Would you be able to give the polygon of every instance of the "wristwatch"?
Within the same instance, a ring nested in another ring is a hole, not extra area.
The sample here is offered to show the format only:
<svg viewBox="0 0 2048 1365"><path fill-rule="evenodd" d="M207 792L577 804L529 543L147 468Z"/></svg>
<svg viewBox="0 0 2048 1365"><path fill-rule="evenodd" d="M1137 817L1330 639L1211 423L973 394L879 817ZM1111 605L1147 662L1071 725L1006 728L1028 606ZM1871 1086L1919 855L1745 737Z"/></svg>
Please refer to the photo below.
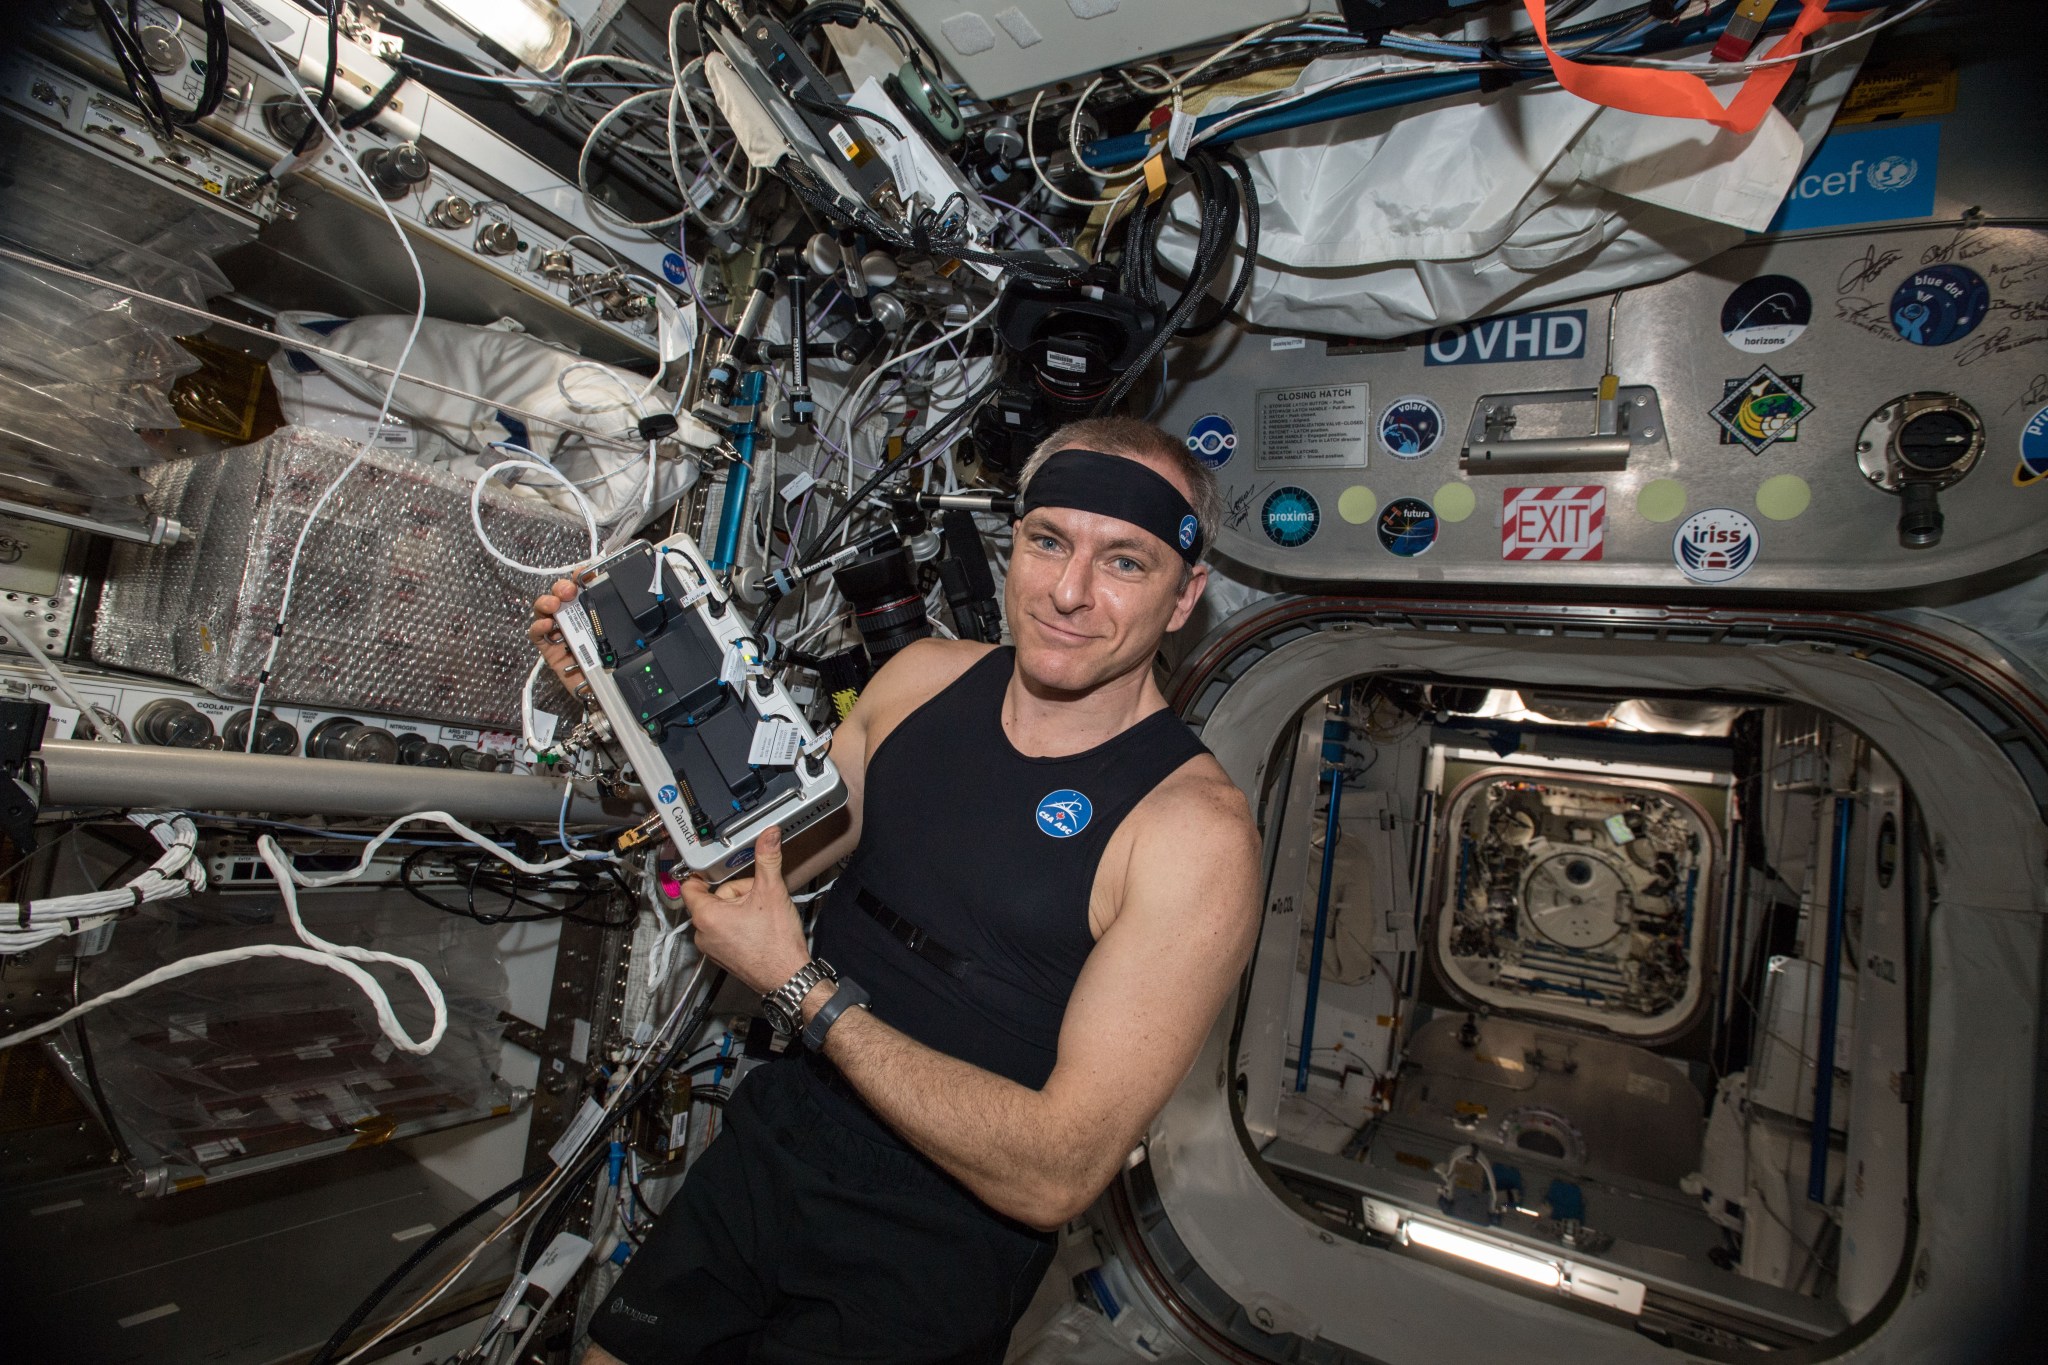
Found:
<svg viewBox="0 0 2048 1365"><path fill-rule="evenodd" d="M762 997L762 1008L765 1015L778 1032L794 1036L804 1028L801 1007L810 990L822 981L838 982L838 973L822 959L811 959L778 989Z"/></svg>
<svg viewBox="0 0 2048 1365"><path fill-rule="evenodd" d="M822 1054L827 1034L842 1014L854 1007L866 1008L870 1006L870 998L867 992L850 978L838 979L837 989L815 1015L803 1031L802 1040L807 1050Z"/></svg>

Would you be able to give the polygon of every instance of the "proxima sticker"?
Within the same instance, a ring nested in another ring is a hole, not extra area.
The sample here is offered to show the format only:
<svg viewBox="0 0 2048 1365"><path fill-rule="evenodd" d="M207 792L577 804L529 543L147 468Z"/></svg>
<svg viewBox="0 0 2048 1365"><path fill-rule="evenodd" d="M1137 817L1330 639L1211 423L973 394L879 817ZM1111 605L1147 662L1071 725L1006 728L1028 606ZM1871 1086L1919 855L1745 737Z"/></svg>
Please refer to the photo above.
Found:
<svg viewBox="0 0 2048 1365"><path fill-rule="evenodd" d="M2019 458L2013 476L2014 487L2025 487L2048 476L2048 406L2044 406L2033 415L2022 429L2019 446Z"/></svg>
<svg viewBox="0 0 2048 1365"><path fill-rule="evenodd" d="M1753 520L1741 512L1726 508L1711 508L1695 514L1681 524L1672 541L1674 562L1690 580L1708 584L1724 583L1740 576L1755 562L1759 549L1759 531Z"/></svg>
<svg viewBox="0 0 2048 1365"><path fill-rule="evenodd" d="M1396 399L1383 411L1376 427L1381 445L1391 454L1402 459L1421 458L1433 452L1441 441L1445 426L1443 413L1434 401L1425 396L1413 395Z"/></svg>
<svg viewBox="0 0 2048 1365"><path fill-rule="evenodd" d="M1514 487L1504 490L1502 528L1502 559L1514 561L1591 561L1603 558L1605 490L1603 486Z"/></svg>
<svg viewBox="0 0 2048 1365"><path fill-rule="evenodd" d="M1286 548L1299 548L1313 538L1319 528L1320 516L1319 507L1313 496L1304 489L1294 486L1284 486L1274 490L1266 499L1261 509L1261 525L1267 537L1276 544Z"/></svg>
<svg viewBox="0 0 2048 1365"><path fill-rule="evenodd" d="M1036 818L1039 828L1046 834L1055 838L1073 837L1083 831L1092 820L1092 804L1084 794L1072 789L1061 789L1048 794L1037 805Z"/></svg>

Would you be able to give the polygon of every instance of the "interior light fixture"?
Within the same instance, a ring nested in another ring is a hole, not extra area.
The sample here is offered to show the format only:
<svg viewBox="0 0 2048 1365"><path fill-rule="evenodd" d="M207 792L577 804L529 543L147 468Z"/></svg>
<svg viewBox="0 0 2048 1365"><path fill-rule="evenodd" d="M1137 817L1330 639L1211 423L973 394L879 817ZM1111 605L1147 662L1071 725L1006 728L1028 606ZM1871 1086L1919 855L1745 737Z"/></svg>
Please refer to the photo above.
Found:
<svg viewBox="0 0 2048 1365"><path fill-rule="evenodd" d="M1564 1277L1561 1265L1557 1262L1421 1220L1410 1219L1402 1226L1406 1239L1413 1244L1463 1260L1548 1288L1562 1288Z"/></svg>
<svg viewBox="0 0 2048 1365"><path fill-rule="evenodd" d="M534 71L547 74L561 65L575 39L574 24L549 0L431 0L434 5L474 34L480 41L503 50Z"/></svg>

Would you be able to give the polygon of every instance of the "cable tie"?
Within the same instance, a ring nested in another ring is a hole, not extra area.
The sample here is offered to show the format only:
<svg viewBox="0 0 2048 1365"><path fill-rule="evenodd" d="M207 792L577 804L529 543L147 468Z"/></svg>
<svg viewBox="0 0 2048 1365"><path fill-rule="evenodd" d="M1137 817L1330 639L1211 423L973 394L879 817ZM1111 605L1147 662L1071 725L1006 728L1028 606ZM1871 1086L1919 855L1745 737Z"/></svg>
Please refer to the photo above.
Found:
<svg viewBox="0 0 2048 1365"><path fill-rule="evenodd" d="M127 888L131 896L131 909L138 908L143 903L144 897L138 886L132 884Z"/></svg>
<svg viewBox="0 0 2048 1365"><path fill-rule="evenodd" d="M17 927L24 932L30 928L31 918L31 899L25 895L19 903Z"/></svg>

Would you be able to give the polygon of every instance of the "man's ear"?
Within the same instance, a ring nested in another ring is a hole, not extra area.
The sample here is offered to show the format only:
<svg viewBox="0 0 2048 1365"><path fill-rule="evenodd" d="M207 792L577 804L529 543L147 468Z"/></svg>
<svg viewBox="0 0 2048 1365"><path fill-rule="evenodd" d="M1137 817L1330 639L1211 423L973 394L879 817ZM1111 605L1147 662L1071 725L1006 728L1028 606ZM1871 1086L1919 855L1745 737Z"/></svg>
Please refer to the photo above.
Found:
<svg viewBox="0 0 2048 1365"><path fill-rule="evenodd" d="M1206 587L1210 571L1206 564L1198 564L1193 567L1186 581L1179 590L1173 614L1167 627L1167 632L1171 633L1182 628L1191 616Z"/></svg>

